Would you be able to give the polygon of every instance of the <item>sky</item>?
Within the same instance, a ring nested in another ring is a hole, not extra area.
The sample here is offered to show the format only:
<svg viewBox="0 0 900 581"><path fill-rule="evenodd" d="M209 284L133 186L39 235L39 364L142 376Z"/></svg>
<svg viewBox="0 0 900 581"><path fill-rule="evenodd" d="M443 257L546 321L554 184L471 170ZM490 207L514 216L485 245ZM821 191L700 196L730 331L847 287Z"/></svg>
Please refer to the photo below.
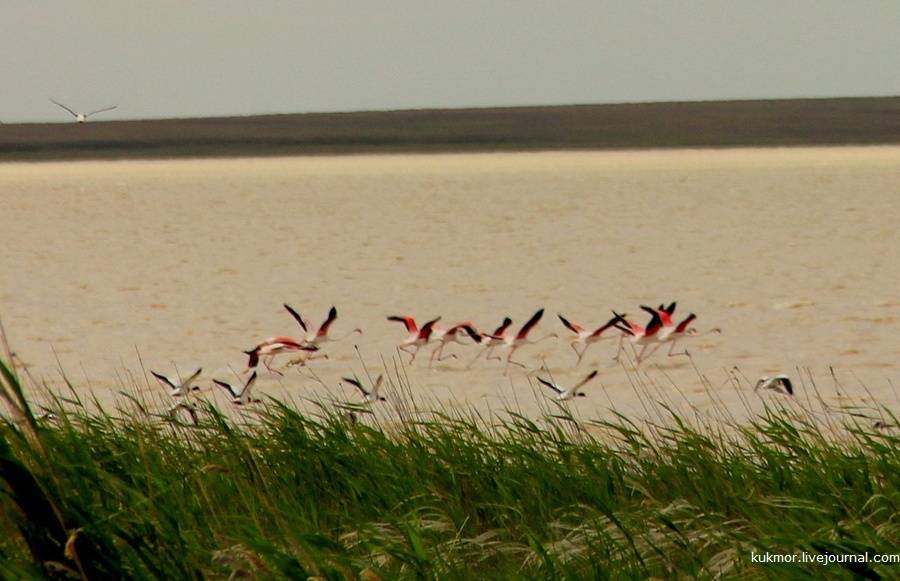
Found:
<svg viewBox="0 0 900 581"><path fill-rule="evenodd" d="M72 122L72 116L48 100L52 98L81 113L118 105L117 109L97 115L93 120L204 117L282 113L709 100L900 96L900 0L669 0L473 1L383 0L379 1L169 0L9 0L0 4L0 120L4 122Z"/></svg>

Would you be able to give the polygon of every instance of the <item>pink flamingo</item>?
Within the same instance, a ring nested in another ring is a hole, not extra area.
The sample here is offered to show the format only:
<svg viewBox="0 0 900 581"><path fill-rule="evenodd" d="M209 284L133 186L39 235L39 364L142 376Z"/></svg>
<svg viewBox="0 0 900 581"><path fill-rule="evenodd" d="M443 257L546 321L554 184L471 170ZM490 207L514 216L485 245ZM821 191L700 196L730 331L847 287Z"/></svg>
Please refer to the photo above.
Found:
<svg viewBox="0 0 900 581"><path fill-rule="evenodd" d="M530 332L537 324L543 315L545 309L539 309L523 326L517 335L512 335L505 332L499 335L494 335L493 338L501 340L505 345L509 347L509 353L507 357L504 375L508 374L509 365L512 364L525 368L524 364L512 360L512 357L518 349L527 344L533 344L538 343L550 337L558 337L555 333L545 335L539 339L531 341L527 340Z"/></svg>
<svg viewBox="0 0 900 581"><path fill-rule="evenodd" d="M271 363L276 355L283 353L302 352L310 352L317 351L319 347L304 344L293 338L285 336L277 336L267 339L250 350L243 352L249 356L248 367L247 371L256 367L261 359L268 371L282 375L284 374L271 368Z"/></svg>
<svg viewBox="0 0 900 581"><path fill-rule="evenodd" d="M297 311L292 308L287 304L283 304L284 307L298 323L307 335L301 342L302 344L319 348L326 342L334 342L342 340L355 333L363 334L361 329L357 328L339 337L334 338L329 335L329 331L337 316L336 306L331 308L325 321L321 324L317 330L312 328L300 315ZM291 365L303 365L309 360L314 358L312 354L293 359L288 363ZM327 355L323 354L316 358L321 358L328 359Z"/></svg>
<svg viewBox="0 0 900 581"><path fill-rule="evenodd" d="M341 336L337 337L330 337L329 331L337 316L336 306L331 308L327 317L317 330L312 330L300 315L292 308L288 304L283 304L285 308L301 326L306 333L307 331L307 336L304 340L305 344L311 345L319 347L326 342L334 342L342 340L355 333L362 334L361 329L356 328Z"/></svg>
<svg viewBox="0 0 900 581"><path fill-rule="evenodd" d="M435 323L439 321L441 317L438 317L426 323L420 328L418 328L415 319L410 316L389 316L386 320L403 322L410 335L397 346L400 350L408 353L411 357L409 364L412 364L419 350L428 343ZM411 348L415 348L415 351L410 351Z"/></svg>
<svg viewBox="0 0 900 581"><path fill-rule="evenodd" d="M601 340L602 333L608 329L613 328L620 322L625 323L624 315L613 314L616 315L605 324L593 331L591 331L576 323L572 323L558 313L558 317L566 328L577 335L570 344L578 357L576 365L580 364L585 353L590 345ZM580 344L584 346L580 352L576 346Z"/></svg>
<svg viewBox="0 0 900 581"><path fill-rule="evenodd" d="M697 317L694 313L690 313L685 319L676 325L670 317L674 312L676 303L674 302L667 307L661 305L656 309L642 305L641 308L652 315L655 313L659 315L662 325L657 335L656 344L644 358L645 359L649 357L660 347L662 343L670 342L670 346L667 356L672 357L684 355L689 357L689 353L685 350L679 354L674 352L676 343L680 338L691 336L699 336L696 330L689 327L690 323ZM704 335L710 333L721 333L720 329L717 327L701 333Z"/></svg>
<svg viewBox="0 0 900 581"><path fill-rule="evenodd" d="M441 356L444 348L448 343L466 344L461 338L461 334L464 333L470 337L474 342L480 344L482 341L482 335L475 330L474 324L470 321L465 321L445 330L436 324L432 326L432 331L431 340L438 343L432 352L431 359L432 363L436 357L438 362L448 359L456 359L457 355L453 354L443 357Z"/></svg>
<svg viewBox="0 0 900 581"><path fill-rule="evenodd" d="M616 327L624 333L620 338L617 354L613 359L618 362L623 349L625 336L629 338L633 345L642 345L640 352L636 356L635 362L639 364L643 361L644 354L649 347L658 341L658 334L662 326L662 321L660 315L654 310L653 315L645 329L636 323L623 319L625 324L617 323Z"/></svg>
<svg viewBox="0 0 900 581"><path fill-rule="evenodd" d="M689 327L690 323L697 317L694 313L690 313L687 317L676 326L663 330L666 332L661 332L659 342L670 342L670 346L667 357L684 356L690 356L686 349L678 354L674 352L675 346L677 341L683 338L692 337L697 337L711 333L721 333L721 330L718 326L698 334L696 329Z"/></svg>
<svg viewBox="0 0 900 581"><path fill-rule="evenodd" d="M667 308L662 304L657 308L655 309L641 304L640 308L651 314L656 313L659 315L663 328L660 334L668 328L674 328L675 325L671 317L674 313L676 306L676 302L672 302Z"/></svg>
<svg viewBox="0 0 900 581"><path fill-rule="evenodd" d="M484 347L466 368L470 368L482 355L486 355L486 359L490 359L490 354L497 345L503 342L499 337L503 335L512 323L512 321L509 317L505 317L501 325L496 328L492 334L480 333L481 339L480 343L484 345Z"/></svg>

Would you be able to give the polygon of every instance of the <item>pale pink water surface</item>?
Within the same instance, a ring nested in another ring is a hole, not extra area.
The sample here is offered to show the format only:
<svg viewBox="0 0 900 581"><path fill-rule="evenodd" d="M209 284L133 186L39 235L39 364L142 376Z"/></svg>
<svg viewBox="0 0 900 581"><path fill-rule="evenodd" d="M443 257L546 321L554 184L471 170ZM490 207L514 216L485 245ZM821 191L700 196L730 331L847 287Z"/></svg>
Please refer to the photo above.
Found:
<svg viewBox="0 0 900 581"><path fill-rule="evenodd" d="M565 404L581 418L609 418L613 412L645 415L647 401L661 400L681 411L715 414L728 407L746 411L780 395L754 393L751 385L759 376L784 373L794 378L799 398L821 397L827 405L866 403L897 409L900 297L900 147L820 148L416 155L0 164L0 265L0 317L18 364L38 383L62 387L61 369L79 392L114 406L118 391L138 392L160 407L172 402L146 371L187 375L202 365L201 395L228 406L210 378L236 383L248 360L242 352L271 335L299 335L299 328L282 306L285 302L318 323L334 304L340 313L332 331L340 335L358 326L364 333L323 348L329 359L286 368L287 355L275 360L284 377L262 371L257 390L301 406L359 400L341 376L399 372L423 407L490 413L507 407L537 414L549 406L536 375L571 385L593 368L600 371L584 397ZM460 357L429 366L427 350L410 368L394 349L406 332L387 315L441 316L446 326L466 319L489 331L508 315L518 328L540 307L547 310L535 333L560 335L516 353L528 369L512 368L507 376L502 361L479 361L467 369L477 350L470 346L447 347ZM557 313L590 327L606 322L613 309L647 320L639 305L677 302L676 320L694 311L699 332L718 326L723 332L684 342L693 357L667 358L663 349L641 366L613 361L615 339L592 347L579 368Z"/></svg>

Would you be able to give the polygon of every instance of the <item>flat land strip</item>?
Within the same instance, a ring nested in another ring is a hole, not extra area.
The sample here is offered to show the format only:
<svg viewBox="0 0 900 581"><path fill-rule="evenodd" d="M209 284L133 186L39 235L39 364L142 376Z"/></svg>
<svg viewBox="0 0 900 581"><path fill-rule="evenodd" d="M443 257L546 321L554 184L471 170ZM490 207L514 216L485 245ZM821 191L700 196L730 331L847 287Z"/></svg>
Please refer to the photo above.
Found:
<svg viewBox="0 0 900 581"><path fill-rule="evenodd" d="M366 153L561 150L825 145L900 144L900 97L690 102L489 108L269 115L238 117L72 123L0 124L0 161L67 159L104 159L255 156Z"/></svg>

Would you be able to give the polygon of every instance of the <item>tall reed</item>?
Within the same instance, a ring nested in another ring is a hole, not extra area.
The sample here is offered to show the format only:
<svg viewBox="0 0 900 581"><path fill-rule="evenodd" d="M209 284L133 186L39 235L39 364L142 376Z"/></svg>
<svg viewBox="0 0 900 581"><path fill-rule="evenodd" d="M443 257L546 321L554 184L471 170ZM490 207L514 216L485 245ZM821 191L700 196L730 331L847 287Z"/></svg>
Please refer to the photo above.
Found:
<svg viewBox="0 0 900 581"><path fill-rule="evenodd" d="M793 414L789 406L769 405L762 414L744 423L697 425L658 403L660 421L640 423L620 415L612 420L581 420L556 404L542 418L529 418L513 410L487 418L474 412L418 411L408 398L396 404L396 421L386 424L365 408L348 411L324 405L316 417L274 400L244 415L231 416L201 401L196 424L180 416L153 416L137 402L113 414L74 398L47 417L35 416L14 371L0 360L4 402L15 409L0 429L0 478L3 482L0 574L3 578L160 579L238 578L291 579L423 578L428 579L516 578L530 579L777 578L818 575L871 578L896 576L899 565L868 564L756 563L753 554L891 554L900 544L900 445L893 418L876 426L847 415L829 424ZM397 373L388 386L397 394L409 388Z"/></svg>

